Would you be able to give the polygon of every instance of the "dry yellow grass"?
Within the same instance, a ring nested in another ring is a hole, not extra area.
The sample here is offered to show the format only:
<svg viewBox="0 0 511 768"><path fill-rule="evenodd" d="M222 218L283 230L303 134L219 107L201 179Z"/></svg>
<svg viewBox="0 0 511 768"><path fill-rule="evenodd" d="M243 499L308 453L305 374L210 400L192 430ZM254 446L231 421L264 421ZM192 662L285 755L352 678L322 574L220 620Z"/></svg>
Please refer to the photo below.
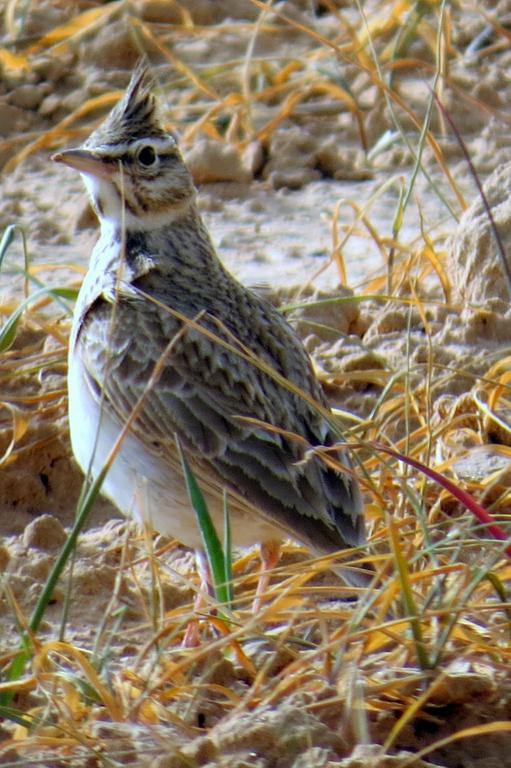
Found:
<svg viewBox="0 0 511 768"><path fill-rule="evenodd" d="M305 114L321 115L338 104L351 115L361 149L370 147L362 101L337 74L336 61L347 63L376 93L374 110L387 110L416 170L406 182L396 176L382 184L380 194L399 186L392 237L383 237L372 223L370 209L348 200L355 216L350 224L341 221L342 203L332 215L332 261L345 279L344 249L349 238L364 231L377 248L387 269L362 286L354 298L404 314L404 335L410 334L412 312L422 320L427 355L425 360L406 359L402 370L358 369L342 373L342 386L379 386L373 409L349 430L367 494L368 552L346 553L347 559L370 558L379 572L373 589L354 604L343 601L347 591L330 578L328 560L305 561L290 544L258 617L248 611L256 580L250 553L234 563L234 603L229 623L217 616L214 604L202 619L203 645L185 652L179 644L192 611L190 598L167 609L164 598L176 576L148 537L117 543L117 581L93 647L57 639L53 627L33 626L6 581L2 586L25 653L22 665L17 647L2 647L1 714L16 724L0 746L0 762L7 765L120 765L129 753L139 765L184 766L222 764L223 752L260 751L257 727L271 711L301 711L304 721L298 752L323 747L349 754L356 744L378 744L367 765L385 766L385 756L409 749L393 766L420 766L431 752L448 763L458 741L509 735L509 607L505 583L511 575L506 542L497 542L449 491L397 458L397 453L430 467L484 502L504 531L509 521L509 485L498 473L466 481L452 467L464 455L459 446L482 446L509 459L508 444L489 446L497 428L509 436L507 420L510 358L490 359L487 370L451 408L434 410L438 394L465 371L435 362L430 306L458 310L445 263L445 236L421 224L421 236L411 243L401 242L400 233L405 206L412 204L415 172L434 176L434 188L457 218L466 207L465 196L452 173L439 139L447 129L430 93L421 103L408 104L397 84L398 75L422 73L441 95L450 87L463 102L500 117L500 113L476 99L450 78L450 64L461 56L452 38L459 11L441 3L382 3L356 20L330 0L320 5L338 20L338 35L332 37L269 4L251 0L259 15L239 26L195 24L193 12L174 2L176 20L169 26L144 17L143 4L114 2L74 14L59 26L24 44L20 31L23 3L8 2L4 26L12 45L0 49L0 63L8 72L30 73L40 56L57 57L83 44L102 26L124 17L139 50L159 53L172 69L172 103L168 124L181 126L184 144L205 136L233 144L241 153L253 141L265 148L284 121ZM55 439L66 440L64 372L68 325L55 301L77 286L57 283L61 294L38 294L20 313L18 297L1 308L9 332L3 335L1 369L3 418L0 469L23 465L29 453ZM119 95L114 92L91 98L48 131L4 140L13 154L4 171L8 174L33 153L79 140ZM239 33L246 42L247 55L197 69L172 50L176 34L198 40ZM257 38L281 34L283 29L308 42L299 56L258 57L254 54ZM144 618L121 631L126 584ZM118 656L120 631L138 651L132 656ZM268 730L268 760L253 765L279 765ZM50 265L29 265L24 276L29 281ZM497 45L508 46L508 34L497 26ZM473 721L472 702L484 710L484 720ZM336 742L329 741L317 723L335 731ZM426 150L437 165L423 163ZM390 455L375 448L375 442L392 451Z"/></svg>

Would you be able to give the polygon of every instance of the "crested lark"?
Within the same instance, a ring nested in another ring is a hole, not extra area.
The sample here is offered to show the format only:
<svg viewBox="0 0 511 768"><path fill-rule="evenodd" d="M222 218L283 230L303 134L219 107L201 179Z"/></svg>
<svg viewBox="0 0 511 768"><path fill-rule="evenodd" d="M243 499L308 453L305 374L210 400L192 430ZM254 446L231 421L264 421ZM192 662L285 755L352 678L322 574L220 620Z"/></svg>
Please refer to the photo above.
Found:
<svg viewBox="0 0 511 768"><path fill-rule="evenodd" d="M69 416L73 451L81 467L96 477L143 391L148 390L101 488L121 511L198 550L202 541L188 498L176 444L177 435L202 490L217 529L223 518L223 492L227 490L233 540L240 547L260 543L268 561L278 550L277 542L289 536L321 555L365 542L361 495L345 450L337 456L347 470L338 474L306 449L334 445L338 439L307 401L295 393L297 388L325 407L326 401L302 344L284 318L262 298L239 283L221 264L197 208L195 188L173 137L160 124L145 67L139 65L123 98L81 148L59 152L54 159L80 171L102 228L75 309L69 352ZM251 354L277 373L276 379L250 361ZM162 365L157 383L146 390L156 365ZM367 583L353 575L344 574L351 583ZM293 393L282 385L283 377L296 388Z"/></svg>

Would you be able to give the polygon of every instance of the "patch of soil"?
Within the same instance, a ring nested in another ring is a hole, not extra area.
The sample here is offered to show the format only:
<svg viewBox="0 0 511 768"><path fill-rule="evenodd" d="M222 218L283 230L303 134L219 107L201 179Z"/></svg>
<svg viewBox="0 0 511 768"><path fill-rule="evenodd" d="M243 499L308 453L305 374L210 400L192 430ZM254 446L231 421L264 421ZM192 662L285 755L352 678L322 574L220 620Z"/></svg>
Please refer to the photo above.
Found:
<svg viewBox="0 0 511 768"><path fill-rule="evenodd" d="M275 4L255 28L260 8L252 2L138 2L135 16L113 2L59 48L41 44L42 36L97 6L47 1L26 3L24 13L4 29L4 43L15 34L34 43L25 68L2 52L0 90L1 228L14 224L25 232L33 276L51 286L78 286L98 232L78 177L50 161L47 150L82 142L99 112L61 124L91 99L125 87L142 43L153 64L167 123L180 133L183 150L198 185L200 206L224 262L245 282L259 285L273 302L288 307L288 316L302 337L333 405L366 418L373 414L389 381L407 369L411 389L418 398L428 388L433 426L454 419L460 428L443 455L464 482L510 468L506 450L496 456L493 445L510 446L503 405L500 420L481 410L481 377L497 377L508 354L511 331L510 284L502 253L511 253L511 166L508 149L511 50L498 24L511 10L503 0L487 7L497 32L479 52L474 44L488 20L475 9L452 7L452 55L441 98L461 133L475 169L486 181L485 194L501 239L500 244L456 139L439 109L432 110L431 127L438 144L426 142L421 162L429 176L420 175L415 190L419 204L409 206L393 249L395 211L402 186L410 178L417 148L388 134L395 126L391 107L368 68L318 50L317 35L335 41L345 26L361 27L354 4L292 1ZM354 654L328 676L317 659L302 679L297 659L308 652L307 638L292 646L272 642L271 631L251 657L257 669L273 663L274 688L263 674L259 698L241 660L214 650L192 666L197 688L172 709L131 708L132 722L103 722L101 713L87 729L87 743L65 765L98 766L89 744L124 763L169 768L193 765L228 768L344 768L405 766L483 768L509 765L510 730L475 733L410 762L419 749L464 729L511 719L511 695L505 670L480 660L447 659L434 693L393 743L393 755L384 755L380 748L402 714L390 686L384 707L365 710L365 720L355 718L346 701L354 695ZM0 568L8 586L0 602L2 655L7 655L20 638L15 616L29 616L73 522L83 478L71 455L67 430L65 358L70 315L54 305L32 309L18 329L16 339L0 360L3 406L0 415ZM75 551L66 639L89 652L104 653L104 676L126 698L146 695L137 682L152 665L174 682L167 701L174 702L184 681L178 674L180 629L162 645L170 660L152 656L155 626L174 611L185 626L198 582L191 553L159 538L152 542L126 524L109 502L99 500ZM429 35L416 35L392 83L407 109L398 115L406 135L423 122L435 59ZM22 240L16 234L1 267L0 290L5 318L20 302L24 289ZM240 77L251 108L238 119L251 127L251 137L220 111L217 123L202 133L195 123L213 93L220 100L239 90ZM50 749L31 752L28 737L20 754L5 723L0 734L0 764L57 765ZM56 638L69 582L61 578L46 614L40 637ZM284 115L277 91L287 83L278 70L296 68L295 107ZM13 169L13 156L57 126L50 139ZM257 83L271 67L275 101L257 98ZM42 705L42 694L29 692L16 703L23 710ZM339 98L338 83L343 83L363 114L363 131L347 97ZM315 89L310 60L320 74L328 69L331 87ZM399 420L386 437L399 443L407 425ZM488 487L486 501L500 500L505 483ZM393 671L384 664L373 676L383 687ZM424 680L412 679L407 696L419 697ZM255 70L252 79L242 67L248 50ZM366 13L379 19L379 4L367 4ZM250 557L237 572L243 580L252 566ZM375 38L379 52L386 46L385 32ZM488 445L484 458L466 451ZM192 70L196 92L183 85ZM483 634L482 627L466 624L463 631ZM435 161L440 147L448 174ZM341 246L339 236L352 226L352 233ZM161 34L168 56L155 44ZM421 307L407 300L420 294ZM241 706L250 693L251 711ZM208 79L208 66L219 71Z"/></svg>

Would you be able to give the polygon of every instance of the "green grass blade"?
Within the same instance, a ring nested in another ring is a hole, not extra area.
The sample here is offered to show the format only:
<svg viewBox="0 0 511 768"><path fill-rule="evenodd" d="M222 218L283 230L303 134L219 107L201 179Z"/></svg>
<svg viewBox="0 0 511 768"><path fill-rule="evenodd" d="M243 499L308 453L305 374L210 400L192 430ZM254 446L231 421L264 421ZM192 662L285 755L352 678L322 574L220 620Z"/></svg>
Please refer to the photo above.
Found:
<svg viewBox="0 0 511 768"><path fill-rule="evenodd" d="M7 351L12 345L16 337L18 325L22 315L22 311L19 306L10 316L4 325L0 332L0 352Z"/></svg>
<svg viewBox="0 0 511 768"><path fill-rule="evenodd" d="M32 632L37 632L45 611L52 597L56 584L75 548L78 537L86 522L110 465L108 465L102 469L95 481L85 487L78 503L77 515L72 529L48 577L41 595L31 617L29 626ZM18 679L23 673L26 664L32 655L29 638L24 634L21 641L21 650L14 658L6 674L6 680L11 681ZM0 695L0 705L8 705L13 698L13 694L6 692Z"/></svg>
<svg viewBox="0 0 511 768"><path fill-rule="evenodd" d="M0 243L0 269L1 269L5 255L13 241L15 233L17 232L21 235L22 242L24 265L24 287L25 297L28 297L28 286L29 264L29 259L25 232L23 228L16 224L10 224L5 230Z"/></svg>
<svg viewBox="0 0 511 768"><path fill-rule="evenodd" d="M232 606L233 596L233 585L232 562L232 539L228 503L228 498L227 493L224 489L224 575L224 581L228 594L228 602L229 606Z"/></svg>
<svg viewBox="0 0 511 768"><path fill-rule="evenodd" d="M420 620L418 616L418 610L413 595L410 580L407 562L400 545L397 531L391 516L389 516L388 521L390 541L401 586L401 591L403 603L406 615L409 620L414 640L416 655L421 669L425 670L431 668L431 663L428 657L422 631Z"/></svg>
<svg viewBox="0 0 511 768"><path fill-rule="evenodd" d="M0 352L7 351L15 340L18 324L24 312L31 303L42 296L47 295L64 298L73 298L74 292L64 288L56 288L42 287L36 291L19 304L19 305L11 314L0 331Z"/></svg>
<svg viewBox="0 0 511 768"><path fill-rule="evenodd" d="M226 568L224 555L220 541L202 493L183 452L179 442L176 438L188 493L192 506L195 512L211 575L215 596L218 601L226 606L230 606L229 589L225 579Z"/></svg>
<svg viewBox="0 0 511 768"><path fill-rule="evenodd" d="M38 722L38 718L28 717L19 712L17 709L5 706L0 706L0 720L6 720L17 724L29 730L33 728L34 724Z"/></svg>
<svg viewBox="0 0 511 768"><path fill-rule="evenodd" d="M0 241L0 268L4 258L9 248L13 241L16 230L16 225L9 225L5 230Z"/></svg>

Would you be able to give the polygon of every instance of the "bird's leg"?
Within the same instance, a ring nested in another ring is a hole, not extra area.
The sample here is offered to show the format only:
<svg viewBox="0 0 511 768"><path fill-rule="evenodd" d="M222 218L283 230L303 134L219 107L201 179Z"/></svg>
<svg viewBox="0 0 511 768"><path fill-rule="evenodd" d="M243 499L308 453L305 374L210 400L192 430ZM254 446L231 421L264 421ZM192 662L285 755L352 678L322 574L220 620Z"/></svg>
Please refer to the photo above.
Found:
<svg viewBox="0 0 511 768"><path fill-rule="evenodd" d="M193 609L196 614L202 612L208 604L208 598L212 593L212 583L210 571L206 556L203 550L196 549L195 553L197 568L200 578L200 585L194 603ZM183 641L183 646L187 648L196 647L200 644L199 627L199 619L193 618L188 624Z"/></svg>
<svg viewBox="0 0 511 768"><path fill-rule="evenodd" d="M261 564L260 573L255 596L252 607L252 613L255 615L260 611L262 599L265 594L271 578L271 571L277 564L280 558L281 546L279 541L273 540L261 542L260 548Z"/></svg>

